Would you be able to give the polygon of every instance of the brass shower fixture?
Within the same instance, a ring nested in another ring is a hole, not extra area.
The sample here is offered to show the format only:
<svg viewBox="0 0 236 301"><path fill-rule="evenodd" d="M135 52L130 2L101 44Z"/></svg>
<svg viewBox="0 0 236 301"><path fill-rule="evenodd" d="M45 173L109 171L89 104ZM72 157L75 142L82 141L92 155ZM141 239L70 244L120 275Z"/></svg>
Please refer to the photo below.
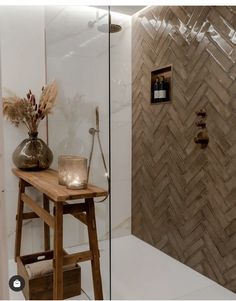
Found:
<svg viewBox="0 0 236 301"><path fill-rule="evenodd" d="M205 110L203 109L200 110L196 112L196 114L198 117L198 119L200 116L200 119L195 123L197 127L200 127L201 129L197 134L195 138L194 137L194 141L196 144L200 144L201 148L206 148L209 142L209 138L208 133L206 126L206 122L207 114Z"/></svg>
<svg viewBox="0 0 236 301"><path fill-rule="evenodd" d="M206 131L202 131L198 132L197 136L194 138L194 142L197 144L200 144L201 146L201 148L206 148L209 142L209 139L207 131L205 130Z"/></svg>
<svg viewBox="0 0 236 301"><path fill-rule="evenodd" d="M206 128L206 122L202 119L200 120L195 123L197 127Z"/></svg>
<svg viewBox="0 0 236 301"><path fill-rule="evenodd" d="M196 111L196 115L202 117L202 118L206 118L207 116L207 114L205 110L203 109L198 110L200 111Z"/></svg>
<svg viewBox="0 0 236 301"><path fill-rule="evenodd" d="M103 33L117 33L121 31L123 27L118 24L113 23L109 22L112 20L106 20L106 22L102 24L99 25L99 23L103 18L108 16L108 13L106 13L101 16L99 16L99 11L97 11L96 14L96 19L93 21L89 21L88 23L88 27L91 28L93 28L97 23L97 30ZM111 24L108 24L109 23Z"/></svg>
<svg viewBox="0 0 236 301"><path fill-rule="evenodd" d="M101 32L106 33L110 32L111 33L116 33L121 31L122 29L122 27L120 25L111 23L109 28L108 24L103 24L98 26L97 29Z"/></svg>

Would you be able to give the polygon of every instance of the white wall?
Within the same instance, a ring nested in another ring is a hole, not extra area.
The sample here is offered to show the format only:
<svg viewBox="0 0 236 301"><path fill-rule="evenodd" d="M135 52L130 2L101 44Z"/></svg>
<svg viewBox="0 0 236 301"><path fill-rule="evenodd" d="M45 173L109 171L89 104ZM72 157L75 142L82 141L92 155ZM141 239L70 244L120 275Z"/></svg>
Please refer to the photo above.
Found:
<svg viewBox="0 0 236 301"><path fill-rule="evenodd" d="M107 162L108 162L108 148L109 144L108 137L108 121L109 113L108 90L108 35L98 32L95 27L89 28L88 23L96 18L96 13L97 9L90 7L66 7L59 12L56 9L55 16L51 10L51 15L47 14L46 38L47 60L47 76L49 80L56 79L59 84L59 93L54 114L49 117L49 144L54 153L54 158L53 167L57 168L58 155L67 154L81 155L88 158L91 145L91 136L88 129L95 126L95 108L99 105L101 126L101 138ZM70 216L64 216L65 224L64 246L73 246L87 242L87 232L84 226ZM101 157L97 147L98 145L96 141L92 166L90 181L99 186L107 188L107 183ZM108 231L109 221L108 201L107 201L96 206L97 226L100 239L103 239ZM108 19L106 15L103 20L105 24ZM100 15L105 14L107 11L100 11ZM73 228L73 234L70 232Z"/></svg>
<svg viewBox="0 0 236 301"><path fill-rule="evenodd" d="M107 15L91 28L87 24L96 19L97 8L87 7L67 7L58 13L57 9L54 15L52 10L48 14L46 30L47 60L47 75L50 80L56 78L59 82L59 95L54 114L50 116L49 125L49 143L55 154L54 167L57 168L57 157L61 154L80 154L88 158L91 146L91 136L88 132L89 128L95 126L95 107L99 105L100 113L100 119L101 139L107 163L109 155L109 142L108 138L109 126L109 101L108 86L109 82L108 69L108 34L99 32L97 26L108 22ZM111 35L111 93L112 115L112 180L112 236L120 236L130 234L131 230L131 113L131 17L122 14L112 13L112 22L122 25L122 31ZM65 246L72 246L86 242L88 237L81 226L76 220L66 217L68 233L65 237ZM108 201L96 205L96 211L99 240L107 239L109 232L109 210ZM107 188L100 152L95 141L94 158L93 157L91 180L94 184ZM106 11L99 10L99 17L106 14ZM73 235L69 231L73 228Z"/></svg>
<svg viewBox="0 0 236 301"><path fill-rule="evenodd" d="M99 104L101 119L101 138L107 161L108 161L108 41L108 35L100 33L95 27L88 32L88 21L94 20L96 15L91 8L89 17L85 12L89 9L85 7L79 19L83 26L78 28L78 10L69 7L64 17L64 23L59 19L55 19L46 27L51 26L50 30L53 35L46 38L54 42L48 45L48 80L55 78L61 80L61 88L56 110L50 119L49 138L50 145L54 154L54 167L57 167L57 155L64 153L79 153L88 157L92 137L88 133L88 129L95 124L94 108ZM111 35L111 46L112 132L112 236L118 236L130 234L131 199L131 44L131 28L130 17L124 15L112 14L112 21L121 24L123 28L121 32ZM45 80L44 27L44 11L42 7L7 7L1 9L2 55L1 53L3 95L6 95L6 88L23 97L29 88L38 96ZM11 172L13 166L11 157L15 148L27 135L27 130L23 127L15 128L8 122L4 120L5 182L5 188L9 253L9 259L14 257L15 221L18 182ZM23 253L35 252L42 248L42 222L35 220L25 222L23 238ZM65 240L67 246L72 246L87 240L87 236L75 220L66 218ZM100 239L108 239L108 202L96 205L99 234ZM106 188L106 181L104 176L102 162L96 145L93 163L92 179L96 184ZM45 124L41 124L41 137L45 138ZM82 28L83 31L77 40L75 37ZM57 13L62 11L62 7L56 7ZM107 22L106 16L102 21ZM61 31L57 29L61 25ZM69 39L64 38L69 35Z"/></svg>
<svg viewBox="0 0 236 301"><path fill-rule="evenodd" d="M24 96L30 88L36 96L39 96L41 89L45 82L44 20L44 7L21 7L1 7L0 11L1 13L1 72L3 96L7 96L7 89L20 96ZM9 258L13 258L14 254L15 224L15 220L17 201L17 196L18 182L16 178L11 172L13 165L11 156L15 148L21 141L27 137L27 129L23 127L14 128L8 121L4 120L3 127L4 132L5 174L5 190L7 227L9 252ZM23 230L23 240L22 249L23 253L28 253L40 250L43 241L40 221L26 221ZM40 126L40 136L45 139L45 123Z"/></svg>
<svg viewBox="0 0 236 301"><path fill-rule="evenodd" d="M6 218L6 206L5 202L6 202L4 195L4 170L3 166L4 164L3 141L3 123L2 110L0 110L0 168L0 222L0 299L7 299L9 298L8 293L8 262L7 243L7 239ZM0 102L0 108L2 105L1 100ZM1 79L0 82L1 84Z"/></svg>
<svg viewBox="0 0 236 301"><path fill-rule="evenodd" d="M112 112L111 119L111 151L112 187L112 192L111 194L112 206L111 210L112 214L111 218L112 222L112 237L117 237L131 234L131 149L131 144L132 138L131 134L132 126L131 122L132 116L131 75L131 17L129 16L116 13L111 13L111 19L112 23L116 23L122 25L122 32L111 34L111 108Z"/></svg>

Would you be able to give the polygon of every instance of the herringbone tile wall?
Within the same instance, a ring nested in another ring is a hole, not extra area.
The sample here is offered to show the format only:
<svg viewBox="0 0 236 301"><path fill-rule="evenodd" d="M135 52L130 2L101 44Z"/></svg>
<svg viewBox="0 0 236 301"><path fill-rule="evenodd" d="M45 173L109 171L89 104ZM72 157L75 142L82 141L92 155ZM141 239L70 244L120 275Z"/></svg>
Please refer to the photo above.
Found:
<svg viewBox="0 0 236 301"><path fill-rule="evenodd" d="M226 287L236 292L236 80L236 7L192 7L150 7L133 17L132 55L133 71L132 93L133 97L132 178L132 233L138 237ZM167 64L173 64L173 101L168 104L150 105L150 70ZM207 124L210 140L207 149L202 150L194 142L194 137L197 132L195 111L205 107L208 115Z"/></svg>

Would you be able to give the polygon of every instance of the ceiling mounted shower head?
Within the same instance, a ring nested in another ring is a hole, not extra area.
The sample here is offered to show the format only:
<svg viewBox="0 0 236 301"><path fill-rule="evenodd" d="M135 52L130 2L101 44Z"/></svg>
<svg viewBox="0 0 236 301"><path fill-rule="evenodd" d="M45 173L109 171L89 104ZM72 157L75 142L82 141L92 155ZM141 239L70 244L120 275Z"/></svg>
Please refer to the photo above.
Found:
<svg viewBox="0 0 236 301"><path fill-rule="evenodd" d="M109 28L108 24L103 24L101 25L100 25L96 28L101 32L106 33L110 32L111 33L116 33L121 31L122 29L122 27L120 25L116 24L110 24L110 31Z"/></svg>

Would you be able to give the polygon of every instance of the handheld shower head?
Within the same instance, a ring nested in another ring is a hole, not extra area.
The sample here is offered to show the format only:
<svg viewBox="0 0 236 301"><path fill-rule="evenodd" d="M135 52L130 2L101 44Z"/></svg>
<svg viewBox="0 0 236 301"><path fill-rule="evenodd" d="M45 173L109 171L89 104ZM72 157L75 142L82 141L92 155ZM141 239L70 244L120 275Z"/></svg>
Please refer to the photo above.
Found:
<svg viewBox="0 0 236 301"><path fill-rule="evenodd" d="M96 128L91 128L89 129L89 133L92 135L96 135L94 134L99 132L99 107L97 106L95 110L96 118Z"/></svg>
<svg viewBox="0 0 236 301"><path fill-rule="evenodd" d="M99 108L97 105L95 112L96 110L96 130L99 131Z"/></svg>
<svg viewBox="0 0 236 301"><path fill-rule="evenodd" d="M92 142L90 154L89 158L88 169L88 179L89 181L90 170L93 153L94 147L95 136L97 136L98 143L101 155L106 177L107 178L108 190L110 189L110 180L108 171L105 159L105 156L103 151L101 142L100 138L99 121L99 107L97 106L95 110L96 118L96 130L95 128L91 128L90 127L89 132L92 136ZM102 202L106 200L108 196L105 197L105 198L97 202Z"/></svg>

